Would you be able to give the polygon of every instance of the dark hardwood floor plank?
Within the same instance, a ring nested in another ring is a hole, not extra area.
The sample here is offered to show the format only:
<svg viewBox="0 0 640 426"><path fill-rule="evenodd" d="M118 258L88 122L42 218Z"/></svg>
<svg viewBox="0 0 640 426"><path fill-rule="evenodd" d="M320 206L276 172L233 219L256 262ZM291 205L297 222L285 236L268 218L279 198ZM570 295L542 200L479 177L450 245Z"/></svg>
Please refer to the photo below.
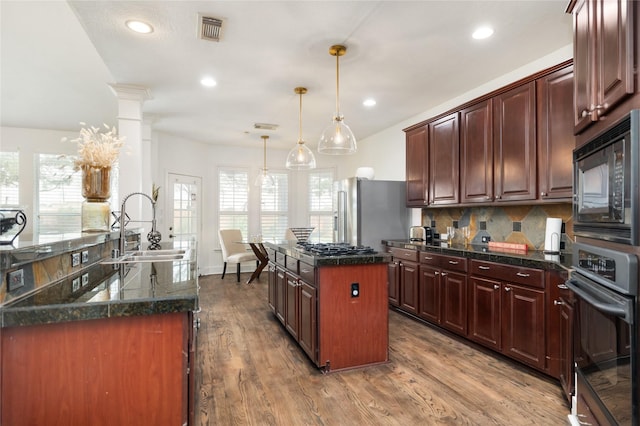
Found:
<svg viewBox="0 0 640 426"><path fill-rule="evenodd" d="M389 363L324 375L312 363L271 313L267 304L266 276L249 285L230 279L220 280L218 275L200 277L201 328L198 333L196 423L202 425L435 425L565 425L568 409L558 383L514 362L393 311L389 312Z"/></svg>

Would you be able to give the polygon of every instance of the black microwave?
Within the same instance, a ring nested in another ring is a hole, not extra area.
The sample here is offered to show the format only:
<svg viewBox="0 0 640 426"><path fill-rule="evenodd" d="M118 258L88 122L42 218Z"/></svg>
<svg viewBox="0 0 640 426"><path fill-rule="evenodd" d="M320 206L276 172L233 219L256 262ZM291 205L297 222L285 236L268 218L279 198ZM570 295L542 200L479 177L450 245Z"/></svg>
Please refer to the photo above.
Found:
<svg viewBox="0 0 640 426"><path fill-rule="evenodd" d="M640 110L632 110L628 115L592 140L573 151L574 188L573 203L573 230L575 235L640 246L639 227L639 212L640 122Z"/></svg>

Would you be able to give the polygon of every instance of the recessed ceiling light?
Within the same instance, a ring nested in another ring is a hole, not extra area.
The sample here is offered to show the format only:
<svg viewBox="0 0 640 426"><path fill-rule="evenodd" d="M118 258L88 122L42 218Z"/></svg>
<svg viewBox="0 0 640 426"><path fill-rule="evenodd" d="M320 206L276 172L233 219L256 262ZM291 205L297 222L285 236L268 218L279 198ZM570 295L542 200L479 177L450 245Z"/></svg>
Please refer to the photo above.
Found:
<svg viewBox="0 0 640 426"><path fill-rule="evenodd" d="M376 105L376 100L374 99L370 98L363 101L363 105L367 107L371 107Z"/></svg>
<svg viewBox="0 0 640 426"><path fill-rule="evenodd" d="M153 32L153 27L149 24L142 21L134 20L130 20L126 21L126 26L133 31L134 31L138 33L147 34Z"/></svg>
<svg viewBox="0 0 640 426"><path fill-rule="evenodd" d="M493 34L494 30L490 27L486 26L485 27L481 27L477 29L473 32L472 37L475 39L484 39L489 37Z"/></svg>
<svg viewBox="0 0 640 426"><path fill-rule="evenodd" d="M200 82L201 84L206 87L213 87L217 85L217 82L211 77L205 77L200 80Z"/></svg>

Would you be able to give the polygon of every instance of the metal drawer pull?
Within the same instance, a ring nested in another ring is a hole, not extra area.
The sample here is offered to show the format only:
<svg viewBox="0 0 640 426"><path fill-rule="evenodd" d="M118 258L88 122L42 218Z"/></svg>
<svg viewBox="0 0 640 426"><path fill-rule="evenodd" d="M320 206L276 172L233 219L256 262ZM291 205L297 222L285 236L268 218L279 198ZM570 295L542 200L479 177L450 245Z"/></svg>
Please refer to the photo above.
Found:
<svg viewBox="0 0 640 426"><path fill-rule="evenodd" d="M449 275L445 272L442 272L441 275L442 276L446 276Z"/></svg>
<svg viewBox="0 0 640 426"><path fill-rule="evenodd" d="M497 290L498 289L500 288L500 285L496 284L494 284L493 288Z"/></svg>
<svg viewBox="0 0 640 426"><path fill-rule="evenodd" d="M478 268L478 269L485 270L489 270L490 268L491 267L479 265Z"/></svg>
<svg viewBox="0 0 640 426"><path fill-rule="evenodd" d="M305 269L301 269L301 273L307 273L311 272L311 270Z"/></svg>
<svg viewBox="0 0 640 426"><path fill-rule="evenodd" d="M436 272L435 270L434 275L438 275L441 273L437 271Z"/></svg>
<svg viewBox="0 0 640 426"><path fill-rule="evenodd" d="M564 305L564 302L560 300L554 300L554 305Z"/></svg>
<svg viewBox="0 0 640 426"><path fill-rule="evenodd" d="M422 259L427 260L433 260L433 258L431 257L426 256Z"/></svg>
<svg viewBox="0 0 640 426"><path fill-rule="evenodd" d="M505 291L508 292L509 292L513 289L510 287L505 287Z"/></svg>
<svg viewBox="0 0 640 426"><path fill-rule="evenodd" d="M531 276L528 274L518 272L516 275L520 277L526 277L524 278Z"/></svg>
<svg viewBox="0 0 640 426"><path fill-rule="evenodd" d="M568 286L565 284L560 284L557 286L558 288L563 290L568 289Z"/></svg>
<svg viewBox="0 0 640 426"><path fill-rule="evenodd" d="M456 265L460 262L456 261L449 260L449 264Z"/></svg>

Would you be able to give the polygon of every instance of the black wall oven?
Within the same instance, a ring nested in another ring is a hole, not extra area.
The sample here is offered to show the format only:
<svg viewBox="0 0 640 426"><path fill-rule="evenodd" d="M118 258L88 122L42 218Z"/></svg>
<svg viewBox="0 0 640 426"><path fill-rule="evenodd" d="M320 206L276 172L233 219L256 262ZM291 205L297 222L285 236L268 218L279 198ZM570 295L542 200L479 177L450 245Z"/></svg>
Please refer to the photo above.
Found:
<svg viewBox="0 0 640 426"><path fill-rule="evenodd" d="M635 254L575 242L573 256L574 270L566 284L574 293L574 356L576 371L576 406L574 412L580 424L638 425L640 420L638 402L638 323L638 260Z"/></svg>
<svg viewBox="0 0 640 426"><path fill-rule="evenodd" d="M640 209L638 197L640 177L640 110L632 110L626 117L592 140L574 151L574 199L573 203L574 223L573 230L575 235L640 246Z"/></svg>

